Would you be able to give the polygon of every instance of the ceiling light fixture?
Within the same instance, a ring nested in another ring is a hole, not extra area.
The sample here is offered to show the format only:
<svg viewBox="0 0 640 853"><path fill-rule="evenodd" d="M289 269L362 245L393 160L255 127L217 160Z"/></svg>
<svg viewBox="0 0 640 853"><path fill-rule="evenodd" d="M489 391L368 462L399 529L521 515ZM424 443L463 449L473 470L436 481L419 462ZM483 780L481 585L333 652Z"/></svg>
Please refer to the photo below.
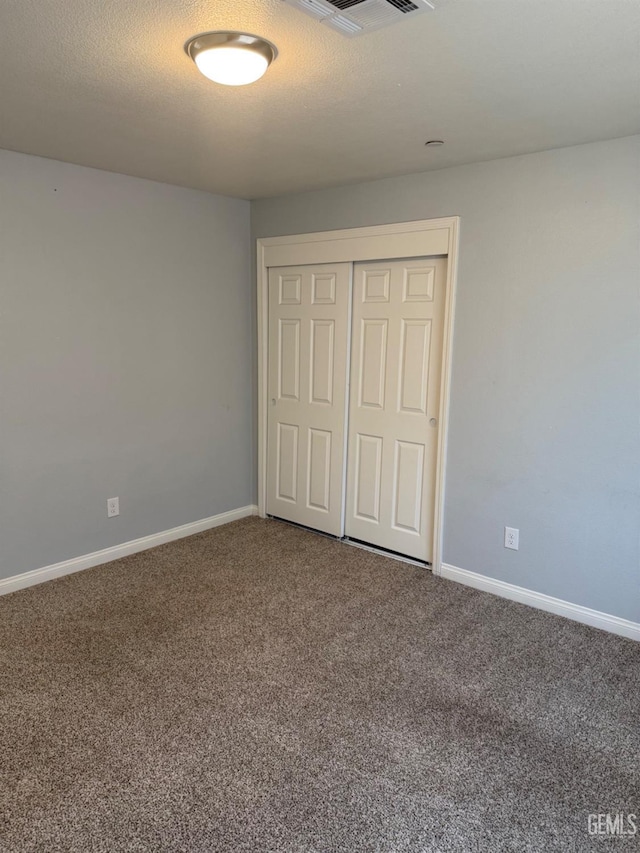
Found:
<svg viewBox="0 0 640 853"><path fill-rule="evenodd" d="M425 146L428 147L439 147L444 145L444 141L442 140L433 139L426 142L425 141Z"/></svg>
<svg viewBox="0 0 640 853"><path fill-rule="evenodd" d="M185 51L193 60L202 74L213 81L224 85L237 86L249 84L261 78L277 55L277 49L273 44L260 37L242 32L217 31L205 33L193 37L185 44Z"/></svg>

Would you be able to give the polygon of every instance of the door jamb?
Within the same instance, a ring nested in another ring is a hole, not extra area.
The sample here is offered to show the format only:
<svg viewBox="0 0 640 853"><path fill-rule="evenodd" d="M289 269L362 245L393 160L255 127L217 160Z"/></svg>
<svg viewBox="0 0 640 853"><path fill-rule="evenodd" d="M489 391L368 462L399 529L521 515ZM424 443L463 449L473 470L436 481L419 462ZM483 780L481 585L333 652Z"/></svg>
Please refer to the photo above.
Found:
<svg viewBox="0 0 640 853"><path fill-rule="evenodd" d="M258 426L258 515L264 518L266 514L266 498L268 342L268 268L272 266L287 266L344 261L389 260L412 257L447 256L447 268L441 385L434 507L432 569L435 574L441 574L447 449L450 400L451 368L460 225L460 216L442 218L277 237L258 238L257 246Z"/></svg>

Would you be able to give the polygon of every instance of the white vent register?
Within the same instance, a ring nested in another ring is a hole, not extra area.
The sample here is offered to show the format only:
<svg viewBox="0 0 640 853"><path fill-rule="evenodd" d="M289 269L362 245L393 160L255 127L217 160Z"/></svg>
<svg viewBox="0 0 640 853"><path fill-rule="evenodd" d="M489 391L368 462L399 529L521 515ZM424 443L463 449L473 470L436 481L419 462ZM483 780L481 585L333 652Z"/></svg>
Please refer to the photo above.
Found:
<svg viewBox="0 0 640 853"><path fill-rule="evenodd" d="M283 0L288 4L302 10L319 21L349 37L355 36L390 25L399 21L433 9L435 5L427 0Z"/></svg>

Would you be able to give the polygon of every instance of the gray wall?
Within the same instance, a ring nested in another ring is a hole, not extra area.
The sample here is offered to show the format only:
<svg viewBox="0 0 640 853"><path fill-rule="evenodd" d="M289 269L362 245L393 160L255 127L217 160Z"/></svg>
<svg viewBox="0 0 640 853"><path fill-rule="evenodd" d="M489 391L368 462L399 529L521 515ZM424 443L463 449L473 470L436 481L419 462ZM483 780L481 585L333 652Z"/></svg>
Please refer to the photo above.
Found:
<svg viewBox="0 0 640 853"><path fill-rule="evenodd" d="M230 199L8 152L0 152L0 577L9 576L249 504L253 499L251 400L251 288L248 202ZM121 516L107 520L106 498L120 496Z"/></svg>
<svg viewBox="0 0 640 853"><path fill-rule="evenodd" d="M640 622L640 256L640 137L635 137L252 203L253 238L452 215L462 216L461 247L455 327L450 433L446 491L444 559L449 564ZM520 527L520 551L503 549L503 526Z"/></svg>

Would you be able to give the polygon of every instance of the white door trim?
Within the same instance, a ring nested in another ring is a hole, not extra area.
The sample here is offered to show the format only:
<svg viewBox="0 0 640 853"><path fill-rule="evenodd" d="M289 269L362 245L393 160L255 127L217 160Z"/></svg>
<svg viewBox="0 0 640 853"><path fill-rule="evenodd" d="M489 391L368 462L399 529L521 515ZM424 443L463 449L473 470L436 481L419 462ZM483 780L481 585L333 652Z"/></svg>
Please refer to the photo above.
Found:
<svg viewBox="0 0 640 853"><path fill-rule="evenodd" d="M460 217L443 218L313 233L257 239L257 309L258 367L258 514L265 518L266 496L268 349L268 267L273 266L288 266L345 261L385 260L439 255L448 256L444 327L442 373L436 470L433 554L433 571L439 575L442 561L443 509L444 503L454 314L460 223Z"/></svg>

